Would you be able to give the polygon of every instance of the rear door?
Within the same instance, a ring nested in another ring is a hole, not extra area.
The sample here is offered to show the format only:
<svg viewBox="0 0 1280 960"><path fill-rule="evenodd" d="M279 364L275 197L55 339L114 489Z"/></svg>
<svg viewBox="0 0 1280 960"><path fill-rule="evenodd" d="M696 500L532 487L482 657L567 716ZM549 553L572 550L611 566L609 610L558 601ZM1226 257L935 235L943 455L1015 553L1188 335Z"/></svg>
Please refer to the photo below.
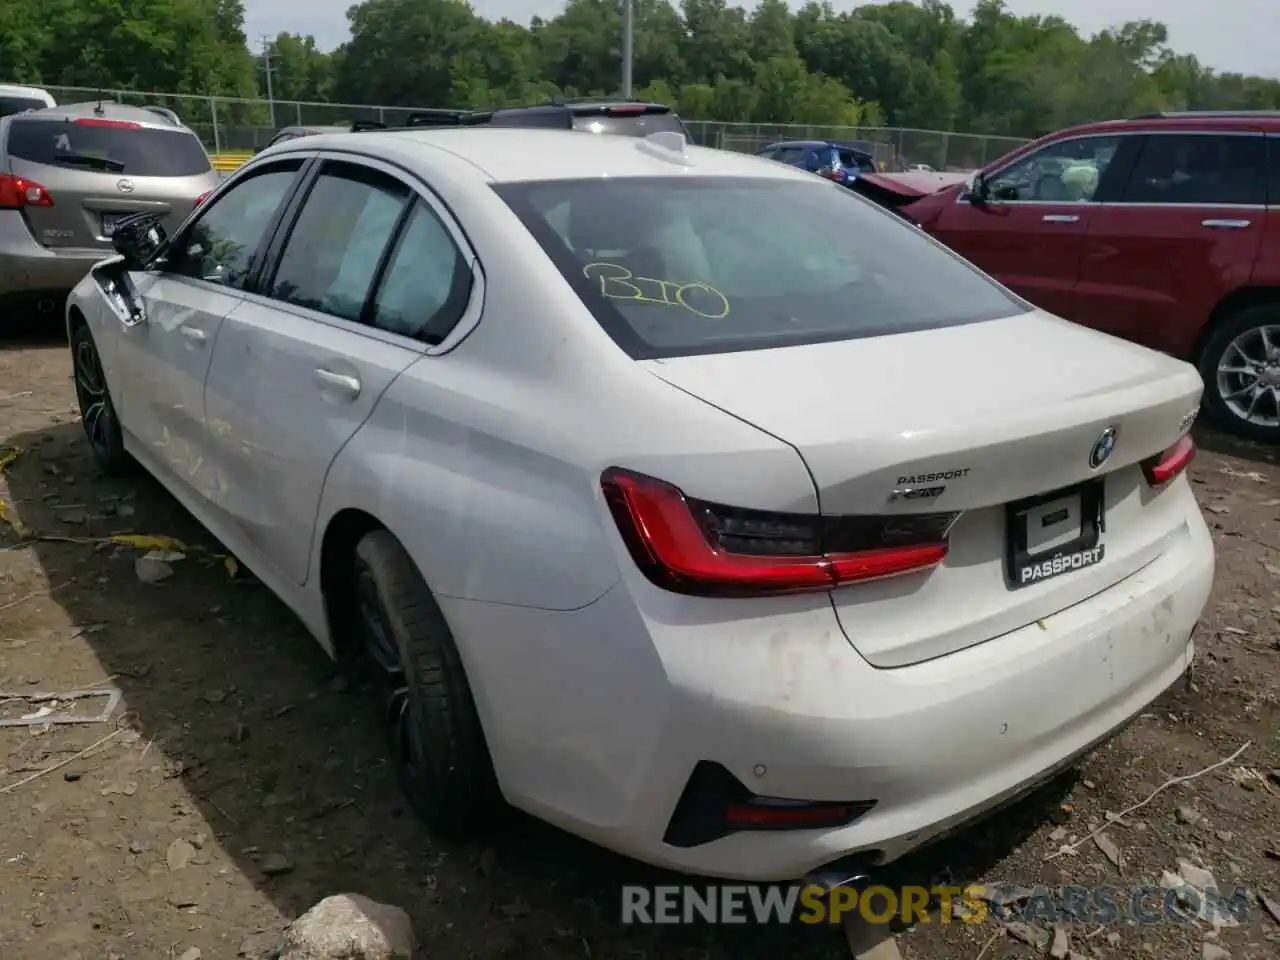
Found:
<svg viewBox="0 0 1280 960"><path fill-rule="evenodd" d="M1267 207L1267 142L1262 132L1175 132L1152 133L1141 137L1141 149L1118 202L1102 204L1091 215L1082 250L1080 282L1077 291L1081 322L1183 357L1189 354L1205 322L1224 295L1248 283L1264 236Z"/></svg>
<svg viewBox="0 0 1280 960"><path fill-rule="evenodd" d="M121 217L140 212L163 213L166 230L172 235L193 209L198 198L216 187L219 181L199 140L188 130L176 128L157 117L155 124L96 117L39 116L11 118L5 148L10 173L44 186L53 199L53 206L28 207L24 212L34 239L49 248L99 248L109 252L111 231Z"/></svg>
<svg viewBox="0 0 1280 960"><path fill-rule="evenodd" d="M204 395L218 472L229 479L218 505L219 511L281 575L299 584L306 578L314 522L327 470L342 448L368 418L386 388L459 318L470 294L472 258L440 205L392 167L362 157L359 162L334 157L324 160L288 230L274 245L273 263L258 290L227 317L217 341Z"/></svg>
<svg viewBox="0 0 1280 960"><path fill-rule="evenodd" d="M959 194L929 227L935 236L1015 292L1045 310L1072 320L1080 316L1075 292L1083 243L1090 220L1119 171L1110 169L1123 140L1118 136L1089 136L1056 141L989 175L990 195L987 203L976 204Z"/></svg>

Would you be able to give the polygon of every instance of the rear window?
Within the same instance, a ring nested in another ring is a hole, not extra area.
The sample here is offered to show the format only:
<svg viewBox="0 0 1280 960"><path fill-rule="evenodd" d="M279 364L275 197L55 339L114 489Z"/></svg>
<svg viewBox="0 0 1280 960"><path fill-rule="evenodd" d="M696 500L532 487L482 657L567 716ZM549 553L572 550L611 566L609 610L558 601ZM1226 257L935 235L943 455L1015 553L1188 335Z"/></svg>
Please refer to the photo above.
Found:
<svg viewBox="0 0 1280 960"><path fill-rule="evenodd" d="M606 134L639 137L644 137L654 133L664 131L680 133L686 135L687 131L677 115L669 111L646 113L594 113L574 114L574 129Z"/></svg>
<svg viewBox="0 0 1280 960"><path fill-rule="evenodd" d="M41 109L46 107L47 103L39 99L11 96L0 96L0 116L7 116L19 113L31 109Z"/></svg>
<svg viewBox="0 0 1280 960"><path fill-rule="evenodd" d="M603 327L635 359L727 352L842 340L951 326L1016 315L1030 309L1020 300L902 220L840 186L814 179L812 183L757 178L674 177L507 183L494 188L522 220Z"/></svg>
<svg viewBox="0 0 1280 960"><path fill-rule="evenodd" d="M95 119L74 121L18 118L10 122L7 150L9 157L44 165L141 177L183 177L207 173L213 168L201 142L190 132L131 125Z"/></svg>

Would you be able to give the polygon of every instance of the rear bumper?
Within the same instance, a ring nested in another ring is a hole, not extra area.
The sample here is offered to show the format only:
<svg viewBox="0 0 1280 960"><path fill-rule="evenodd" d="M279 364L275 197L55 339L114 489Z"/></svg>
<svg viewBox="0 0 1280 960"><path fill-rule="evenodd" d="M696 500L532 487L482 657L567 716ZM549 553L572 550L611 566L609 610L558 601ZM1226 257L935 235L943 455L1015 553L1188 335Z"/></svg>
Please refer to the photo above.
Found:
<svg viewBox="0 0 1280 960"><path fill-rule="evenodd" d="M111 252L98 249L72 248L54 250L40 245L32 236L21 212L10 210L0 211L0 299L66 296L94 265L109 256Z"/></svg>
<svg viewBox="0 0 1280 960"><path fill-rule="evenodd" d="M791 880L855 854L873 864L889 862L1025 792L1125 725L1185 672L1194 654L1190 635L1207 601L1214 574L1213 544L1197 510L1175 548L1113 588L1029 626L932 661L895 669L875 670L848 645L827 604L800 597L753 610L753 601L725 601L694 609L630 576L594 604L577 611L556 613L460 601L442 601L460 644L503 789L512 803L582 836L637 859L691 873L757 881ZM876 801L873 809L847 826L814 830L739 833L683 849L662 840L678 801L699 761L719 763L756 794L809 801Z"/></svg>

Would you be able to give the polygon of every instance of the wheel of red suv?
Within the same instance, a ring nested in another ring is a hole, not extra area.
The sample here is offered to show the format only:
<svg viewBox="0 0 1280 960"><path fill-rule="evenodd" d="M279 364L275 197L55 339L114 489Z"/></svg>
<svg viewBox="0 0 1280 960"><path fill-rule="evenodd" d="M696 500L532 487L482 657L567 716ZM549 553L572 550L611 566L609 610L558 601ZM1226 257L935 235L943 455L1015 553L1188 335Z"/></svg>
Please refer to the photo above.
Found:
<svg viewBox="0 0 1280 960"><path fill-rule="evenodd" d="M1244 309L1220 322L1210 335L1200 355L1198 366L1205 386L1204 409L1209 420L1222 430L1246 439L1268 442L1280 441L1280 304L1262 304Z"/></svg>
<svg viewBox="0 0 1280 960"><path fill-rule="evenodd" d="M75 388L82 425L96 461L107 474L116 475L127 473L133 465L132 458L125 452L120 423L111 398L95 342L87 325L80 323L73 330L70 340Z"/></svg>
<svg viewBox="0 0 1280 960"><path fill-rule="evenodd" d="M396 771L411 805L433 830L450 835L468 834L492 821L504 806L463 666L449 628L436 601L401 544L388 531L378 530L365 535L356 546L352 588L362 656L370 673Z"/></svg>

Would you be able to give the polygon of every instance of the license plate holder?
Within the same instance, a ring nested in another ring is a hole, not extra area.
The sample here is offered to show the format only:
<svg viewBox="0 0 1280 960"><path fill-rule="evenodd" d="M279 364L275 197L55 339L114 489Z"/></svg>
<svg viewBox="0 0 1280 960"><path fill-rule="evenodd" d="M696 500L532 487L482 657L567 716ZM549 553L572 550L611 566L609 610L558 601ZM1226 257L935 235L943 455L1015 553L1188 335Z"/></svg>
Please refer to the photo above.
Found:
<svg viewBox="0 0 1280 960"><path fill-rule="evenodd" d="M133 214L111 213L105 213L101 215L101 235L105 238L109 239L113 236L118 224Z"/></svg>
<svg viewBox="0 0 1280 960"><path fill-rule="evenodd" d="M1104 558L1105 546L1102 540L1105 529L1103 479L1098 479L1006 504L1006 533L1007 539L1006 578L1009 589L1021 589L1096 564Z"/></svg>

